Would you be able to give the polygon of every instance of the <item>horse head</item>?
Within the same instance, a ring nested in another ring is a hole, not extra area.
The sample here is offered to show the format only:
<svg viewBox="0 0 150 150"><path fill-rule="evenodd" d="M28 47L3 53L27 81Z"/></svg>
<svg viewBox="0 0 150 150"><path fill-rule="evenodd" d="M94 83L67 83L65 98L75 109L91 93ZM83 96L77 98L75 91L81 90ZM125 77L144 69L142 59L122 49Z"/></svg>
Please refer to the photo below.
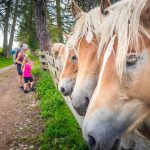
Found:
<svg viewBox="0 0 150 150"><path fill-rule="evenodd" d="M150 27L148 26L150 22L150 4L149 0L124 0L126 1L121 1L111 6L110 9L111 12L104 22L102 26L105 27L102 33L102 38L100 43L99 52L99 56L102 63L97 87L91 100L86 114L83 126L83 133L86 140L90 149L97 150L107 150L118 149L121 137L135 128L142 122L149 117L150 113L150 71L149 67L150 63Z"/></svg>

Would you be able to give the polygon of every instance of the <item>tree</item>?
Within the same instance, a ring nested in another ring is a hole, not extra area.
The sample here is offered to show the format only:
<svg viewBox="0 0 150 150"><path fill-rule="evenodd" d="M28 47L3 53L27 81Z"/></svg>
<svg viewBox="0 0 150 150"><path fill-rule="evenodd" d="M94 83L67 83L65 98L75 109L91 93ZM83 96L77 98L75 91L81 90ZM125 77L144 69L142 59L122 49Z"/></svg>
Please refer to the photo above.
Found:
<svg viewBox="0 0 150 150"><path fill-rule="evenodd" d="M33 51L39 48L39 45L38 40L36 35L36 31L35 14L35 2L32 0L22 0L22 6L19 19L18 18L19 22L18 30L16 34L16 40L20 41L21 43L25 43L29 45L30 49L31 50Z"/></svg>
<svg viewBox="0 0 150 150"><path fill-rule="evenodd" d="M4 29L3 33L4 37L3 42L3 52L6 57L9 55L8 48L8 33L9 25L9 21L11 10L11 8L12 0L8 0L6 3L5 15L4 20Z"/></svg>
<svg viewBox="0 0 150 150"><path fill-rule="evenodd" d="M9 50L13 49L12 48L12 45L13 43L15 30L17 18L18 12L18 8L19 0L16 0L15 5L13 17L13 21L12 25L11 30L9 41L8 51Z"/></svg>
<svg viewBox="0 0 150 150"><path fill-rule="evenodd" d="M75 2L79 5L77 6L81 6L80 7L83 11L87 12L96 7L99 5L99 0L85 0L87 1L79 0L75 0Z"/></svg>
<svg viewBox="0 0 150 150"><path fill-rule="evenodd" d="M36 25L36 29L38 40L39 40L40 50L42 51L46 50L45 51L51 52L50 45L50 37L48 29L47 18L47 14L46 16L47 10L47 1L45 0L35 0L35 11Z"/></svg>
<svg viewBox="0 0 150 150"><path fill-rule="evenodd" d="M121 1L119 0L111 0L111 2L112 4L118 1Z"/></svg>
<svg viewBox="0 0 150 150"><path fill-rule="evenodd" d="M58 0L49 0L47 4L48 11L49 17L50 18L49 21L50 25L49 26L50 32L51 30L52 40L54 42L64 42L63 37L63 32L65 32L70 33L71 29L71 27L72 27L74 23L74 19L72 15L71 10L70 3L71 5L71 0L66 1Z"/></svg>
<svg viewBox="0 0 150 150"><path fill-rule="evenodd" d="M61 12L60 1L61 0L56 0L56 5L57 19L57 27L58 33L59 37L58 35L59 41L59 42L63 42L63 36L62 31L63 33L62 24Z"/></svg>

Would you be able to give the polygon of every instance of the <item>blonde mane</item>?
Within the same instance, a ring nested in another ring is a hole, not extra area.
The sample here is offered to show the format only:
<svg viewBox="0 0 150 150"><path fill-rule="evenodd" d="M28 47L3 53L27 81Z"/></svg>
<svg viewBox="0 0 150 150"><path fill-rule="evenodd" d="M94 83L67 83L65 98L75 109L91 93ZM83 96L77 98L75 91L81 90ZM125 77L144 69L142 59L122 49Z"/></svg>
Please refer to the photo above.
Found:
<svg viewBox="0 0 150 150"><path fill-rule="evenodd" d="M140 20L140 17L143 10L146 4L147 0L123 0L109 7L108 9L110 12L109 16L105 20L102 25L102 29L103 29L101 34L102 38L99 47L99 55L100 55L104 47L106 49L105 54L108 49L105 47L107 46L109 47L109 51L110 51L109 42L112 43L111 40L116 40L113 38L115 34L117 38L117 43L116 58L116 62L117 72L120 78L121 79L124 69L125 71L126 63L126 57L128 52L134 47L134 50L135 48L137 54L139 54L139 47L141 43L139 43L139 39L142 41L141 33L145 36L149 39L150 39L150 34L146 29ZM104 60L109 58L109 56L104 56ZM113 46L111 50L113 51Z"/></svg>
<svg viewBox="0 0 150 150"><path fill-rule="evenodd" d="M76 23L75 25L73 35L72 33L71 37L66 44L66 46L67 50L74 49L75 49L77 53L80 43L80 42L83 38L84 37L85 37L87 42L90 43L92 42L94 36L94 34L99 41L101 30L101 28L100 27L104 18L104 16L101 12L100 7L96 7L96 8L91 10L90 12L86 13L83 14ZM77 49L77 45L78 43L78 47Z"/></svg>

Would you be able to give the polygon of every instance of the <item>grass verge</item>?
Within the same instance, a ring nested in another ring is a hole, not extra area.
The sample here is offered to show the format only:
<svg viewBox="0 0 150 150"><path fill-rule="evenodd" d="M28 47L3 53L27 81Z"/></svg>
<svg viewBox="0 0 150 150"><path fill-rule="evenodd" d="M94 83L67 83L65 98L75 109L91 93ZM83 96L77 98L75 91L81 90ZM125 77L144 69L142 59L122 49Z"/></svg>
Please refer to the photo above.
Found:
<svg viewBox="0 0 150 150"><path fill-rule="evenodd" d="M0 56L2 53L2 48L0 46Z"/></svg>
<svg viewBox="0 0 150 150"><path fill-rule="evenodd" d="M7 58L2 55L0 55L0 68L3 68L9 66L13 64L12 58Z"/></svg>
<svg viewBox="0 0 150 150"><path fill-rule="evenodd" d="M30 61L31 60L35 62L39 61L39 56L35 55L33 55L29 54Z"/></svg>
<svg viewBox="0 0 150 150"><path fill-rule="evenodd" d="M40 78L37 84L36 89L37 94L40 99L40 102L41 114L43 118L45 128L43 133L41 136L41 149L44 150L50 150L48 149L55 150L87 150L87 147L84 140L83 139L81 130L71 112L64 102L63 98L56 88L55 87L52 78L48 72L40 72Z"/></svg>

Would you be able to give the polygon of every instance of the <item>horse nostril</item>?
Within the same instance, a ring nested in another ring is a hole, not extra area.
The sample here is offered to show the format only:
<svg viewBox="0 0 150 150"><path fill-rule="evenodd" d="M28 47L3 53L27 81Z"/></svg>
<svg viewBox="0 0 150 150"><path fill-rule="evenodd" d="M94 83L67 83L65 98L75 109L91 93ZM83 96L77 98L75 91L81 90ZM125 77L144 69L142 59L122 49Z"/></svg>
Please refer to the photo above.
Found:
<svg viewBox="0 0 150 150"><path fill-rule="evenodd" d="M64 93L65 91L65 90L62 86L61 88L61 92Z"/></svg>
<svg viewBox="0 0 150 150"><path fill-rule="evenodd" d="M88 107L89 102L89 98L87 97L85 97L85 106Z"/></svg>
<svg viewBox="0 0 150 150"><path fill-rule="evenodd" d="M73 105L73 107L78 114L82 116L86 115L85 114L84 110L80 107L77 107Z"/></svg>
<svg viewBox="0 0 150 150"><path fill-rule="evenodd" d="M116 139L113 146L111 150L115 150L118 149L118 148L120 144L120 139Z"/></svg>
<svg viewBox="0 0 150 150"><path fill-rule="evenodd" d="M94 138L95 137L93 137L90 135L88 135L88 144L90 148L90 149L94 149L96 146L96 142Z"/></svg>

